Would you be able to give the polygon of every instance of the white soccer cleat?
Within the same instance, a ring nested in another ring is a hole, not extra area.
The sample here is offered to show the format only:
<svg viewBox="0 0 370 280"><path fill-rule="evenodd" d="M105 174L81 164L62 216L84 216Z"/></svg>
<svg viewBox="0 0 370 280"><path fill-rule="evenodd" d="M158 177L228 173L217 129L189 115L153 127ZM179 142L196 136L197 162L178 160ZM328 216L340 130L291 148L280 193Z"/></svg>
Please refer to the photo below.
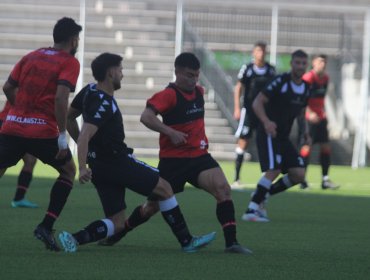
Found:
<svg viewBox="0 0 370 280"><path fill-rule="evenodd" d="M243 214L241 218L243 221L260 222L269 222L269 220L268 218L261 215L258 210L253 210L249 209L246 213Z"/></svg>

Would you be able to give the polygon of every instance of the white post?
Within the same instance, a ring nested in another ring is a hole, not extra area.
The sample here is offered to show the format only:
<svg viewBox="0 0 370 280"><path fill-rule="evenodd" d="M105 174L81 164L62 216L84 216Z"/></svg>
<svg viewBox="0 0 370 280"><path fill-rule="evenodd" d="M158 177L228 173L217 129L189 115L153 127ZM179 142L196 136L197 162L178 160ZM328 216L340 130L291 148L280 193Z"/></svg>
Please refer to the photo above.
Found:
<svg viewBox="0 0 370 280"><path fill-rule="evenodd" d="M279 9L277 5L273 5L272 11L271 28L271 32L270 55L270 62L271 64L276 66L277 58L277 46L278 26L278 15Z"/></svg>
<svg viewBox="0 0 370 280"><path fill-rule="evenodd" d="M176 25L176 30L175 49L175 57L180 54L182 49L183 29L183 0L178 0L177 3Z"/></svg>
<svg viewBox="0 0 370 280"><path fill-rule="evenodd" d="M80 34L80 38L78 52L78 58L80 65L80 71L76 86L75 92L74 95L75 95L82 89L84 80L84 54L85 32L85 13L86 9L85 0L80 0L80 14L79 23L82 27L82 31ZM69 146L71 150L73 155L77 155L77 146L73 139L71 137L69 141ZM80 116L77 120L79 126L80 128L82 123L82 119Z"/></svg>
<svg viewBox="0 0 370 280"><path fill-rule="evenodd" d="M368 9L365 14L364 27L363 43L362 68L361 91L360 102L359 127L357 133L356 131L355 139L352 162L352 168L362 167L366 166L367 135L368 123L368 117L369 87L370 65L370 9Z"/></svg>

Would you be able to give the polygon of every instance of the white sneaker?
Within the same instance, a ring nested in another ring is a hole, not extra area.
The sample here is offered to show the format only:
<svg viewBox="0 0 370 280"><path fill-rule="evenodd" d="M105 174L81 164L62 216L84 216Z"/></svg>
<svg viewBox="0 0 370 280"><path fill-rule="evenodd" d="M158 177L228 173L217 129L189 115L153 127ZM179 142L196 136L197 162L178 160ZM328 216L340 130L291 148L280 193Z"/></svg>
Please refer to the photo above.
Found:
<svg viewBox="0 0 370 280"><path fill-rule="evenodd" d="M235 190L239 190L242 189L243 185L244 184L241 184L240 180L237 180L235 181L230 185L231 189Z"/></svg>
<svg viewBox="0 0 370 280"><path fill-rule="evenodd" d="M260 216L265 218L268 219L268 216L266 206L268 200L266 196L266 199L262 201L259 205L259 206L258 210L256 210L257 212ZM251 198L253 197L255 192L252 192L251 194Z"/></svg>
<svg viewBox="0 0 370 280"><path fill-rule="evenodd" d="M259 212L260 211L257 211L249 209L247 212L242 215L241 219L244 221L261 222L269 222L269 219L267 217L263 217Z"/></svg>

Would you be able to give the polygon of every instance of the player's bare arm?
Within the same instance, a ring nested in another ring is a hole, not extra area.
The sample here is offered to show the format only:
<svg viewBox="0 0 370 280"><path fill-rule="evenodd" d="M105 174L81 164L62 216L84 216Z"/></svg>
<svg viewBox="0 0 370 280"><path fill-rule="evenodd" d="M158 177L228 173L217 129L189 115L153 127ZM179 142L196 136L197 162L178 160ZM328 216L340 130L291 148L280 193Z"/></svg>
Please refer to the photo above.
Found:
<svg viewBox="0 0 370 280"><path fill-rule="evenodd" d="M244 91L244 87L242 83L239 80L235 86L234 91L234 118L237 120L241 119L240 118L240 100L241 96Z"/></svg>
<svg viewBox="0 0 370 280"><path fill-rule="evenodd" d="M143 112L141 116L140 121L147 127L152 130L157 132L162 133L170 137L171 141L174 145L178 145L185 144L187 141L187 134L180 131L175 130L172 128L166 125L161 121L158 118L156 114L152 109L148 107Z"/></svg>
<svg viewBox="0 0 370 280"><path fill-rule="evenodd" d="M77 118L81 115L81 111L78 110L72 107L69 107L67 115L67 130L69 134L76 143L80 133L77 121Z"/></svg>
<svg viewBox="0 0 370 280"><path fill-rule="evenodd" d="M66 157L68 150L68 143L66 133L66 124L68 104L68 101L70 90L67 86L62 85L58 85L56 94L55 99L55 115L59 131L59 136L58 141L59 151L55 158L60 159Z"/></svg>
<svg viewBox="0 0 370 280"><path fill-rule="evenodd" d="M78 149L79 174L79 181L83 184L91 180L92 174L91 169L87 168L87 162L86 162L88 150L88 144L91 138L94 136L98 129L98 127L92 124L86 123L84 123L81 129L81 131L77 141Z"/></svg>
<svg viewBox="0 0 370 280"><path fill-rule="evenodd" d="M309 131L309 126L307 120L305 118L306 108L303 108L299 116L297 117L301 120L304 130L304 138L305 144L310 146L312 144L312 140Z"/></svg>
<svg viewBox="0 0 370 280"><path fill-rule="evenodd" d="M275 137L277 132L276 129L277 127L275 123L269 119L265 111L265 105L268 101L268 98L261 92L260 92L255 99L252 105L254 111L256 115L263 125L267 134L273 136L271 137Z"/></svg>

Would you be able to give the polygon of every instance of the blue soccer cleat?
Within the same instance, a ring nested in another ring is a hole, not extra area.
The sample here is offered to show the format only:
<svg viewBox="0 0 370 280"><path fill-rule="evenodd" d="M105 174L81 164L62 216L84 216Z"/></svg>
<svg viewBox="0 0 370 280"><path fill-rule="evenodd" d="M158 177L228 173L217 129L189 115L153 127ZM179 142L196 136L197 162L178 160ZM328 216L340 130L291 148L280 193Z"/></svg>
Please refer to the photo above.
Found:
<svg viewBox="0 0 370 280"><path fill-rule="evenodd" d="M182 250L187 253L190 253L198 251L198 249L203 248L214 240L216 236L216 232L213 232L211 233L197 237L198 236L194 236L190 242L187 246L182 247Z"/></svg>
<svg viewBox="0 0 370 280"><path fill-rule="evenodd" d="M77 251L78 244L77 240L73 237L73 235L65 231L62 231L58 236L61 244L64 249L65 252L69 252L72 253Z"/></svg>
<svg viewBox="0 0 370 280"><path fill-rule="evenodd" d="M23 200L20 200L16 201L14 199L11 203L11 206L14 208L38 208L38 205L29 201L26 199L21 199Z"/></svg>

